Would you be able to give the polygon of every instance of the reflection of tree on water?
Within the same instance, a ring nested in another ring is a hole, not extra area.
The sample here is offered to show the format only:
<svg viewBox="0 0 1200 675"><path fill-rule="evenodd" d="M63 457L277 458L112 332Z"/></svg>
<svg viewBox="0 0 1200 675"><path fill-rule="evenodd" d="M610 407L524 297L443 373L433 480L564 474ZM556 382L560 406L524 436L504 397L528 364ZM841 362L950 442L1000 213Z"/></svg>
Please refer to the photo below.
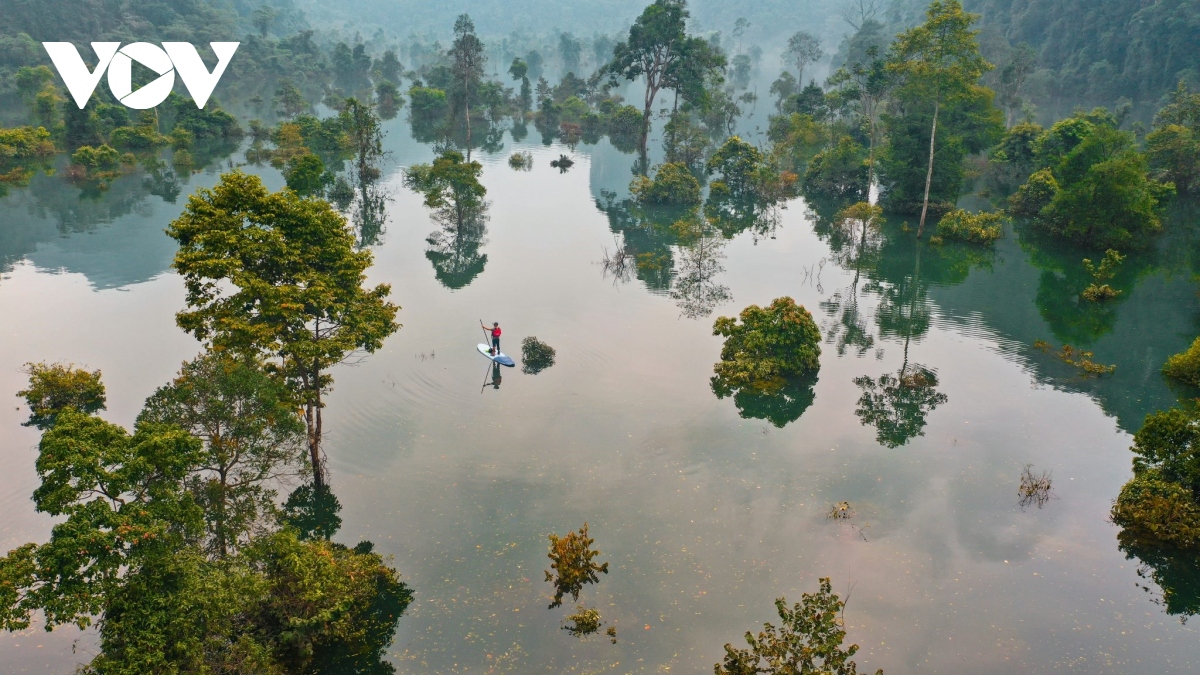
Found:
<svg viewBox="0 0 1200 675"><path fill-rule="evenodd" d="M815 385L818 378L815 372L809 376L798 378L791 378L772 388L732 387L715 377L711 380L711 386L714 393L720 400L732 395L734 404L743 419L764 419L779 429L798 419L815 401Z"/></svg>
<svg viewBox="0 0 1200 675"><path fill-rule="evenodd" d="M676 210L642 208L630 199L617 200L616 192L602 191L602 199L596 199L596 207L608 217L610 230L622 237L622 254L632 256L636 278L644 283L650 291L660 293L668 292L671 285L674 262L673 246L677 241L677 237L670 227L681 214Z"/></svg>
<svg viewBox="0 0 1200 675"><path fill-rule="evenodd" d="M845 269L854 269L853 281L847 289L837 291L827 300L821 302L820 306L832 317L836 317L837 323L825 326L826 342L835 344L838 356L844 356L848 348L854 347L860 357L874 346L876 340L867 327L865 318L860 311L858 301L859 282L865 268L871 268L878 264L881 244L880 229L883 220L876 207L861 202L839 213L831 225L826 227L824 235L829 245L834 262Z"/></svg>
<svg viewBox="0 0 1200 675"><path fill-rule="evenodd" d="M480 247L485 243L484 238L486 231L484 214L480 214L475 220L458 226L452 223L442 223L442 228L431 233L425 241L429 246L425 254L434 266L436 279L449 289L460 289L465 287L483 272L488 259L486 254L480 253Z"/></svg>
<svg viewBox="0 0 1200 675"><path fill-rule="evenodd" d="M961 281L971 269L972 258L963 247L942 247L934 251L927 280L922 277L922 256L926 245L902 232L885 246L876 269L877 274L866 288L880 297L875 315L880 337L902 340L903 362L897 374L884 373L877 378L866 376L855 378L854 383L863 390L855 412L862 424L876 427L878 443L890 448L902 446L914 437L922 435L928 413L947 401L947 397L936 390L938 379L934 370L908 362L911 343L920 339L928 332L931 322L931 303L927 294L932 281Z"/></svg>
<svg viewBox="0 0 1200 675"><path fill-rule="evenodd" d="M1122 530L1118 535L1119 549L1131 560L1139 560L1138 577L1147 580L1147 585L1138 584L1145 591L1152 594L1156 591L1148 584L1153 583L1161 594L1155 600L1167 614L1180 616L1180 620L1185 623L1189 617L1200 613L1200 556L1195 552L1144 544L1131 536L1128 530Z"/></svg>
<svg viewBox="0 0 1200 675"><path fill-rule="evenodd" d="M674 284L670 294L685 317L695 319L709 316L716 307L733 299L727 286L717 283L714 278L725 270L721 262L725 257L723 250L726 242L719 236L715 236L706 229L690 243L680 247L678 259L676 263Z"/></svg>
<svg viewBox="0 0 1200 675"><path fill-rule="evenodd" d="M328 540L340 530L342 523L339 513L342 507L339 500L327 485L315 486L310 482L295 489L289 496L282 509L283 523L297 530L301 539L323 539Z"/></svg>

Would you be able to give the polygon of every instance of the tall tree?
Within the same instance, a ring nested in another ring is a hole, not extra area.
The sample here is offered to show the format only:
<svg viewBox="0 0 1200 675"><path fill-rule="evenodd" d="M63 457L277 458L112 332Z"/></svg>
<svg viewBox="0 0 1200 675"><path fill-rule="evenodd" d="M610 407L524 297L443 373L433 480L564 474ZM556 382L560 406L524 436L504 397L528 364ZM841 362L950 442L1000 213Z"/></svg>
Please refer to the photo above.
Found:
<svg viewBox="0 0 1200 675"><path fill-rule="evenodd" d="M269 366L291 386L304 410L310 459L315 485L325 484L321 447L323 395L333 383L329 369L356 351L374 352L399 326L394 319L399 308L387 300L391 288L383 283L370 289L362 288L372 257L371 252L355 250L355 238L343 219L327 202L301 198L290 190L268 193L258 177L235 171L223 175L215 188L198 191L166 232L180 243L173 264L185 281L188 309L176 315L180 327L218 350L266 357Z"/></svg>
<svg viewBox="0 0 1200 675"><path fill-rule="evenodd" d="M454 28L455 37L450 53L453 63L452 67L457 91L454 101L456 107L461 105L466 126L467 157L470 158L471 144L471 132L470 105L478 90L484 71L486 60L483 42L476 36L474 25L468 14L462 14L457 18Z"/></svg>
<svg viewBox="0 0 1200 675"><path fill-rule="evenodd" d="M875 45L867 49L868 64L855 62L848 68L843 67L837 71L831 79L831 84L843 87L843 94L857 100L859 113L867 123L869 139L868 150L868 192L874 183L875 171L875 150L880 109L889 93L892 86L892 79L887 71L885 60L879 58L879 50Z"/></svg>
<svg viewBox="0 0 1200 675"><path fill-rule="evenodd" d="M690 15L686 8L686 0L657 0L645 9L630 28L627 38L615 46L612 60L605 67L606 72L614 77L622 77L632 81L644 76L645 84L642 130L639 147L642 157L646 155L652 108L659 91L668 85L667 73L671 71L681 56L680 48L686 39L686 20Z"/></svg>
<svg viewBox="0 0 1200 675"><path fill-rule="evenodd" d="M207 530L205 552L223 560L245 543L275 510L275 483L282 478L298 474L305 455L305 429L292 404L290 393L279 381L269 376L255 358L233 358L217 353L207 353L185 364L174 381L158 389L147 401L137 423L173 425L187 431L202 441L203 449L184 484L204 511Z"/></svg>
<svg viewBox="0 0 1200 675"><path fill-rule="evenodd" d="M917 235L918 239L922 236L928 210L930 188L933 178L934 154L940 108L945 98L966 94L985 72L994 67L981 56L976 38L978 31L971 30L971 25L979 16L965 13L959 0L934 0L927 10L925 23L901 33L893 44L888 69L902 79L905 87L918 89L933 100L934 104L930 137L926 181Z"/></svg>
<svg viewBox="0 0 1200 675"><path fill-rule="evenodd" d="M797 72L797 81L799 86L803 86L803 73L806 66L821 59L824 55L820 40L809 33L800 31L789 38L784 54L796 64Z"/></svg>

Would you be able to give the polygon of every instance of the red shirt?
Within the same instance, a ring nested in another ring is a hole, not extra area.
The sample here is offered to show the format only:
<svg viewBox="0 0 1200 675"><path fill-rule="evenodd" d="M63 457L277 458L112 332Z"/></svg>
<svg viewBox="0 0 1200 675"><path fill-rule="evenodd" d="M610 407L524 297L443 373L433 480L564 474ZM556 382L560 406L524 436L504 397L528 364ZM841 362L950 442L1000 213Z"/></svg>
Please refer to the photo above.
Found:
<svg viewBox="0 0 1200 675"><path fill-rule="evenodd" d="M501 329L497 326L492 329L491 334L494 337L499 337L501 334Z"/></svg>

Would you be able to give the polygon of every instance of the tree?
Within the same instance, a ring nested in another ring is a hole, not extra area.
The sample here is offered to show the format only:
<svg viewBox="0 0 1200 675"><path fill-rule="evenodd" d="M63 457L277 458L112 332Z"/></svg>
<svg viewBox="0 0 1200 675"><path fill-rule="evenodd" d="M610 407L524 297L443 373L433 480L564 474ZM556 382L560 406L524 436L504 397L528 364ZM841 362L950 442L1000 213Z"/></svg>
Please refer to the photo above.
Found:
<svg viewBox="0 0 1200 675"><path fill-rule="evenodd" d="M866 55L869 60L867 64L855 62L848 68L840 68L830 79L830 84L844 87L843 95L858 99L858 111L868 128L867 190L875 181L875 151L880 108L890 93L893 83L884 60L878 57L879 52L877 47L873 45L867 49Z"/></svg>
<svg viewBox="0 0 1200 675"><path fill-rule="evenodd" d="M852 659L860 647L855 644L842 648L846 633L842 617L846 603L832 592L829 578L820 578L818 592L802 594L802 601L789 608L785 598L779 598L774 602L781 624L777 627L770 623L764 623L764 629L756 636L749 631L744 635L749 649L737 649L726 643L724 661L713 666L715 675L857 675L857 665ZM883 670L878 670L875 675L882 675Z"/></svg>
<svg viewBox="0 0 1200 675"><path fill-rule="evenodd" d="M529 68L525 61L519 58L514 58L508 70L513 80L521 82L519 97L522 113L528 112L532 109L533 98L531 85L527 75Z"/></svg>
<svg viewBox="0 0 1200 675"><path fill-rule="evenodd" d="M944 99L965 95L984 73L993 67L980 54L976 36L979 32L970 30L972 24L979 16L965 13L959 0L934 0L927 10L925 23L901 33L893 46L888 69L902 80L905 86L911 90L918 89L934 101L924 194L917 234L918 240L922 235L928 209L930 188L933 181L934 157L939 113Z"/></svg>
<svg viewBox="0 0 1200 675"><path fill-rule="evenodd" d="M327 202L302 198L289 190L269 194L258 178L236 171L223 175L215 188L198 191L166 232L180 243L173 264L185 281L188 309L176 315L179 326L215 349L251 356L259 355L291 387L304 411L310 460L315 484L324 485L322 398L333 382L328 370L358 350L373 352L400 327L394 320L399 307L387 301L391 287L383 284L364 290L365 271L373 260L369 251L356 251L354 236Z"/></svg>
<svg viewBox="0 0 1200 675"><path fill-rule="evenodd" d="M311 107L304 98L300 90L288 80L284 80L278 87L274 95L274 100L280 114L289 119L293 119L301 114L309 111Z"/></svg>
<svg viewBox="0 0 1200 675"><path fill-rule="evenodd" d="M612 60L605 67L605 71L613 77L623 77L630 81L645 77L645 87L640 152L645 157L653 104L660 90L667 86L666 75L680 57L679 47L686 38L686 21L689 16L685 0L657 0L646 8L630 28L627 38L615 46Z"/></svg>
<svg viewBox="0 0 1200 675"><path fill-rule="evenodd" d="M466 126L467 138L467 158L470 159L471 138L470 104L475 97L484 73L486 58L483 42L476 36L474 25L468 14L462 14L456 20L454 27L455 38L450 51L450 56L453 62L452 69L456 84L453 100L456 109L461 106Z"/></svg>
<svg viewBox="0 0 1200 675"><path fill-rule="evenodd" d="M374 63L373 71L377 72L380 78L391 83L398 85L400 84L403 67L395 51L391 49L387 49L384 53L382 57Z"/></svg>
<svg viewBox="0 0 1200 675"><path fill-rule="evenodd" d="M100 371L89 371L62 364L48 364L44 363L26 364L26 371L30 378L29 387L16 393L23 397L30 409L30 418L22 425L35 427L44 431L52 427L61 412L68 409L87 414L106 409L106 394Z"/></svg>
<svg viewBox="0 0 1200 675"><path fill-rule="evenodd" d="M252 14L252 22L259 31L260 35L264 40L267 36L268 32L276 17L277 13L275 9L266 5L256 8Z"/></svg>
<svg viewBox="0 0 1200 675"><path fill-rule="evenodd" d="M1036 64L1036 51L1027 44L1023 43L1015 48L999 74L999 87L998 96L1000 105L1007 110L1006 126L1013 127L1016 113L1021 110L1023 102L1022 93L1026 79L1033 70Z"/></svg>
<svg viewBox="0 0 1200 675"><path fill-rule="evenodd" d="M701 190L699 182L691 173L686 165L679 163L665 163L658 167L654 177L638 176L631 183L630 190L639 203L656 205L685 207L698 205L701 201Z"/></svg>
<svg viewBox="0 0 1200 675"><path fill-rule="evenodd" d="M345 106L340 115L354 159L354 174L358 196L358 208L354 214L355 223L360 234L360 240L364 245L373 243L383 226L385 197L373 189L383 174L377 165L384 155L382 144L383 134L379 117L375 113L371 105L363 103L352 97L346 100Z"/></svg>
<svg viewBox="0 0 1200 675"><path fill-rule="evenodd" d="M742 310L738 318L719 317L714 324L713 334L725 337L720 360L714 367L714 383L724 386L755 386L768 389L782 383L785 378L804 375L819 369L820 333L810 313L787 296L775 299L767 308L751 305Z"/></svg>
<svg viewBox="0 0 1200 675"><path fill-rule="evenodd" d="M175 380L159 389L148 399L138 419L139 424L171 425L185 430L201 441L203 451L184 484L204 511L208 535L205 551L223 560L245 543L275 510L275 484L279 479L299 473L305 454L305 427L295 412L290 392L253 358L233 358L217 353L207 353L184 365Z"/></svg>
<svg viewBox="0 0 1200 675"><path fill-rule="evenodd" d="M820 60L824 55L820 40L809 33L800 31L790 37L785 48L784 55L796 64L797 74L796 81L801 85L804 81L803 74L806 66Z"/></svg>
<svg viewBox="0 0 1200 675"><path fill-rule="evenodd" d="M564 71L570 73L577 72L580 67L580 58L582 54L582 46L579 40L569 33L561 33L559 36L558 48L559 54L563 64Z"/></svg>
<svg viewBox="0 0 1200 675"><path fill-rule="evenodd" d="M433 210L433 218L441 228L428 236L426 256L434 266L439 280L449 288L463 288L484 270L488 257L479 253L485 231L487 216L486 189L479 180L483 165L474 161L467 162L458 151L446 150L431 164L418 164L405 169L404 182L407 187L424 195L424 206Z"/></svg>
<svg viewBox="0 0 1200 675"><path fill-rule="evenodd" d="M1177 191L1182 194L1190 193L1200 176L1200 140L1190 128L1175 124L1168 124L1154 130L1146 136L1146 155L1149 167L1163 180L1173 183Z"/></svg>

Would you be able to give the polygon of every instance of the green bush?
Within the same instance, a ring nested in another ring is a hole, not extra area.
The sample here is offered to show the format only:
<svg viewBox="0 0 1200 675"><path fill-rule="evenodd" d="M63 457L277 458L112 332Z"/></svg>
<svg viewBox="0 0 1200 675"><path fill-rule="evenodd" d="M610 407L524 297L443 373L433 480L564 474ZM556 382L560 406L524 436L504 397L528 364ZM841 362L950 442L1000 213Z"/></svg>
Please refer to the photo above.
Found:
<svg viewBox="0 0 1200 675"><path fill-rule="evenodd" d="M152 149L167 144L167 139L150 126L125 126L114 129L110 137L111 145L121 149Z"/></svg>
<svg viewBox="0 0 1200 675"><path fill-rule="evenodd" d="M1017 215L1028 217L1037 217L1044 208L1050 204L1059 188L1058 183L1050 169L1043 169L1032 173L1023 185L1009 198L1010 211Z"/></svg>
<svg viewBox="0 0 1200 675"><path fill-rule="evenodd" d="M0 128L0 160L17 160L48 156L54 153L55 149L49 133L45 128L26 126L8 129Z"/></svg>
<svg viewBox="0 0 1200 675"><path fill-rule="evenodd" d="M943 239L951 239L970 243L983 244L990 244L1002 237L1003 233L1003 224L1008 220L1003 212L988 212L972 213L959 209L947 214L939 221L936 234Z"/></svg>
<svg viewBox="0 0 1200 675"><path fill-rule="evenodd" d="M1132 450L1135 455L1133 465L1135 476L1150 471L1156 471L1166 480L1180 484L1194 495L1200 494L1200 412L1175 408L1148 414L1142 427L1135 435Z"/></svg>
<svg viewBox="0 0 1200 675"><path fill-rule="evenodd" d="M105 143L97 147L83 146L71 155L71 163L95 170L107 171L115 169L119 166L122 158L119 152Z"/></svg>
<svg viewBox="0 0 1200 675"><path fill-rule="evenodd" d="M843 136L834 147L825 149L812 158L804 174L804 190L806 194L828 199L859 199L866 196L867 192L868 167L866 161L866 151L859 143L847 136Z"/></svg>
<svg viewBox="0 0 1200 675"><path fill-rule="evenodd" d="M1195 386L1200 386L1200 337L1198 337L1189 348L1182 352L1169 357L1163 368L1163 372L1168 376Z"/></svg>
<svg viewBox="0 0 1200 675"><path fill-rule="evenodd" d="M1158 471L1147 471L1136 476L1123 486L1111 509L1112 521L1124 529L1123 538L1132 538L1144 544L1163 545L1186 549L1196 548L1200 543L1200 509L1191 493L1180 484L1163 478Z"/></svg>
<svg viewBox="0 0 1200 675"><path fill-rule="evenodd" d="M683 206L695 206L701 202L701 188L699 182L683 163L666 163L659 166L653 179L641 175L631 183L630 190L640 204Z"/></svg>
<svg viewBox="0 0 1200 675"><path fill-rule="evenodd" d="M553 348L533 336L522 339L522 371L526 374L535 374L554 365L556 353Z"/></svg>
<svg viewBox="0 0 1200 675"><path fill-rule="evenodd" d="M720 360L714 367L713 387L718 393L746 386L762 389L778 388L789 378L813 373L819 369L820 332L810 313L789 297L776 298L767 308L751 305L742 310L738 318L719 317L714 324L713 334L725 337Z"/></svg>

